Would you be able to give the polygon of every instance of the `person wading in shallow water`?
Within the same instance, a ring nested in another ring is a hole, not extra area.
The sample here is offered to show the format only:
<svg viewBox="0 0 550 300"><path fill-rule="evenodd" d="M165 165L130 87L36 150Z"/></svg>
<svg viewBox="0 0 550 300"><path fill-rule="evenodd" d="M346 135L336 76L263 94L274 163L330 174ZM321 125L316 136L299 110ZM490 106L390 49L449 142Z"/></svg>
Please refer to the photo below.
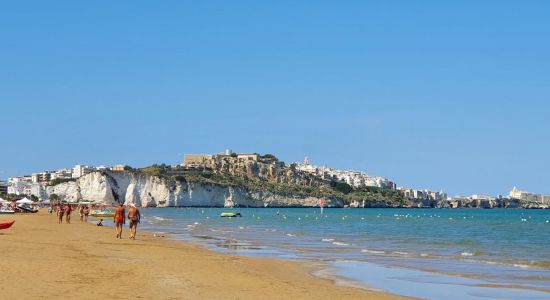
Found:
<svg viewBox="0 0 550 300"><path fill-rule="evenodd" d="M137 231L137 226L140 221L140 213L139 211L134 204L131 204L128 213L129 225L131 232L130 239L135 239L135 238Z"/></svg>
<svg viewBox="0 0 550 300"><path fill-rule="evenodd" d="M114 216L114 221L116 228L117 236L115 237L121 239L122 237L122 228L124 223L125 225L125 209L122 203L120 203L116 208Z"/></svg>

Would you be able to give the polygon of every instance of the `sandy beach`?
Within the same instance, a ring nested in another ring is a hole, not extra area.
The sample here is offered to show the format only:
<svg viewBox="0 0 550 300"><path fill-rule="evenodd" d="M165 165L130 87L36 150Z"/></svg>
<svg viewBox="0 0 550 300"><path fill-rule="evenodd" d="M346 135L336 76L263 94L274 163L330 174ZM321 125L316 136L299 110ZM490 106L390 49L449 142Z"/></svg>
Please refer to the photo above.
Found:
<svg viewBox="0 0 550 300"><path fill-rule="evenodd" d="M100 227L79 222L77 213L73 213L72 224L57 224L56 216L42 211L37 214L0 215L0 221L17 220L12 228L0 231L0 268L3 272L3 281L0 285L1 299L50 299L69 298L92 299L102 298L121 299L139 298L146 299L403 299L389 294L336 285L332 281L319 278L310 274L315 270L305 262L236 256L214 252L192 244L155 237L153 233L138 231L138 240L128 240L129 231L126 227L121 241L116 239L114 229L110 227Z"/></svg>

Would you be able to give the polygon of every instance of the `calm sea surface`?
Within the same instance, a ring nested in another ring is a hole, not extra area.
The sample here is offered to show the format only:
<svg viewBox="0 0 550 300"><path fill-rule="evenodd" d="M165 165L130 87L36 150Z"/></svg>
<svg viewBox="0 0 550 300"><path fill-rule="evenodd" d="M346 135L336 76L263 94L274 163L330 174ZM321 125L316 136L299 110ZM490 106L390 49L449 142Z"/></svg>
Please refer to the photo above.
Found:
<svg viewBox="0 0 550 300"><path fill-rule="evenodd" d="M550 210L487 210L467 209L457 210L435 209L325 209L322 216L319 209L305 208L276 209L272 208L221 209L213 208L150 208L142 210L143 219L141 228L170 234L172 238L197 242L215 250L239 254L314 260L325 263L334 269L333 273L350 279L363 285L405 295L431 299L479 299L483 298L526 299L550 299ZM241 212L242 218L220 218L220 213L226 211ZM440 289L429 286L437 284Z"/></svg>

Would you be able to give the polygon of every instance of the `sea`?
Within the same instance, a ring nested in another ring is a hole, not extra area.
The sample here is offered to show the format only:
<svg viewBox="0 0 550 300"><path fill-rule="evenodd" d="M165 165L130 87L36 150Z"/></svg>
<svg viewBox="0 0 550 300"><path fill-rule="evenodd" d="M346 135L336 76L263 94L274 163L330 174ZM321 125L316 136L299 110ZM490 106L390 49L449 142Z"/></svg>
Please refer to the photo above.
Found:
<svg viewBox="0 0 550 300"><path fill-rule="evenodd" d="M319 266L318 276L330 278L341 284L425 299L550 299L550 210L482 209L349 209L325 208L323 212L318 208L143 208L140 228L162 234L174 239L193 242L219 252L250 256L257 256L310 261ZM219 217L222 212L239 212L243 217L229 218Z"/></svg>

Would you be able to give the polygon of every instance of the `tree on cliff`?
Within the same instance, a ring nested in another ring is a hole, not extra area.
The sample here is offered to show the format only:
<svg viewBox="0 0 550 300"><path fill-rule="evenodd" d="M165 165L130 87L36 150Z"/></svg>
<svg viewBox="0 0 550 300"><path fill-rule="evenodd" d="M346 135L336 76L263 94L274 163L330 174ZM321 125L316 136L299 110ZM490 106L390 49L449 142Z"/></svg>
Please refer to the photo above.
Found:
<svg viewBox="0 0 550 300"><path fill-rule="evenodd" d="M344 194L348 194L353 191L353 187L348 184L344 182L331 181L330 186L336 191L340 192Z"/></svg>
<svg viewBox="0 0 550 300"><path fill-rule="evenodd" d="M258 155L258 161L265 163L271 163L279 161L277 160L279 159L275 156L271 154L267 154L263 155Z"/></svg>
<svg viewBox="0 0 550 300"><path fill-rule="evenodd" d="M63 183L76 181L76 178L57 178L55 179L50 181L48 185L51 186L55 186Z"/></svg>

